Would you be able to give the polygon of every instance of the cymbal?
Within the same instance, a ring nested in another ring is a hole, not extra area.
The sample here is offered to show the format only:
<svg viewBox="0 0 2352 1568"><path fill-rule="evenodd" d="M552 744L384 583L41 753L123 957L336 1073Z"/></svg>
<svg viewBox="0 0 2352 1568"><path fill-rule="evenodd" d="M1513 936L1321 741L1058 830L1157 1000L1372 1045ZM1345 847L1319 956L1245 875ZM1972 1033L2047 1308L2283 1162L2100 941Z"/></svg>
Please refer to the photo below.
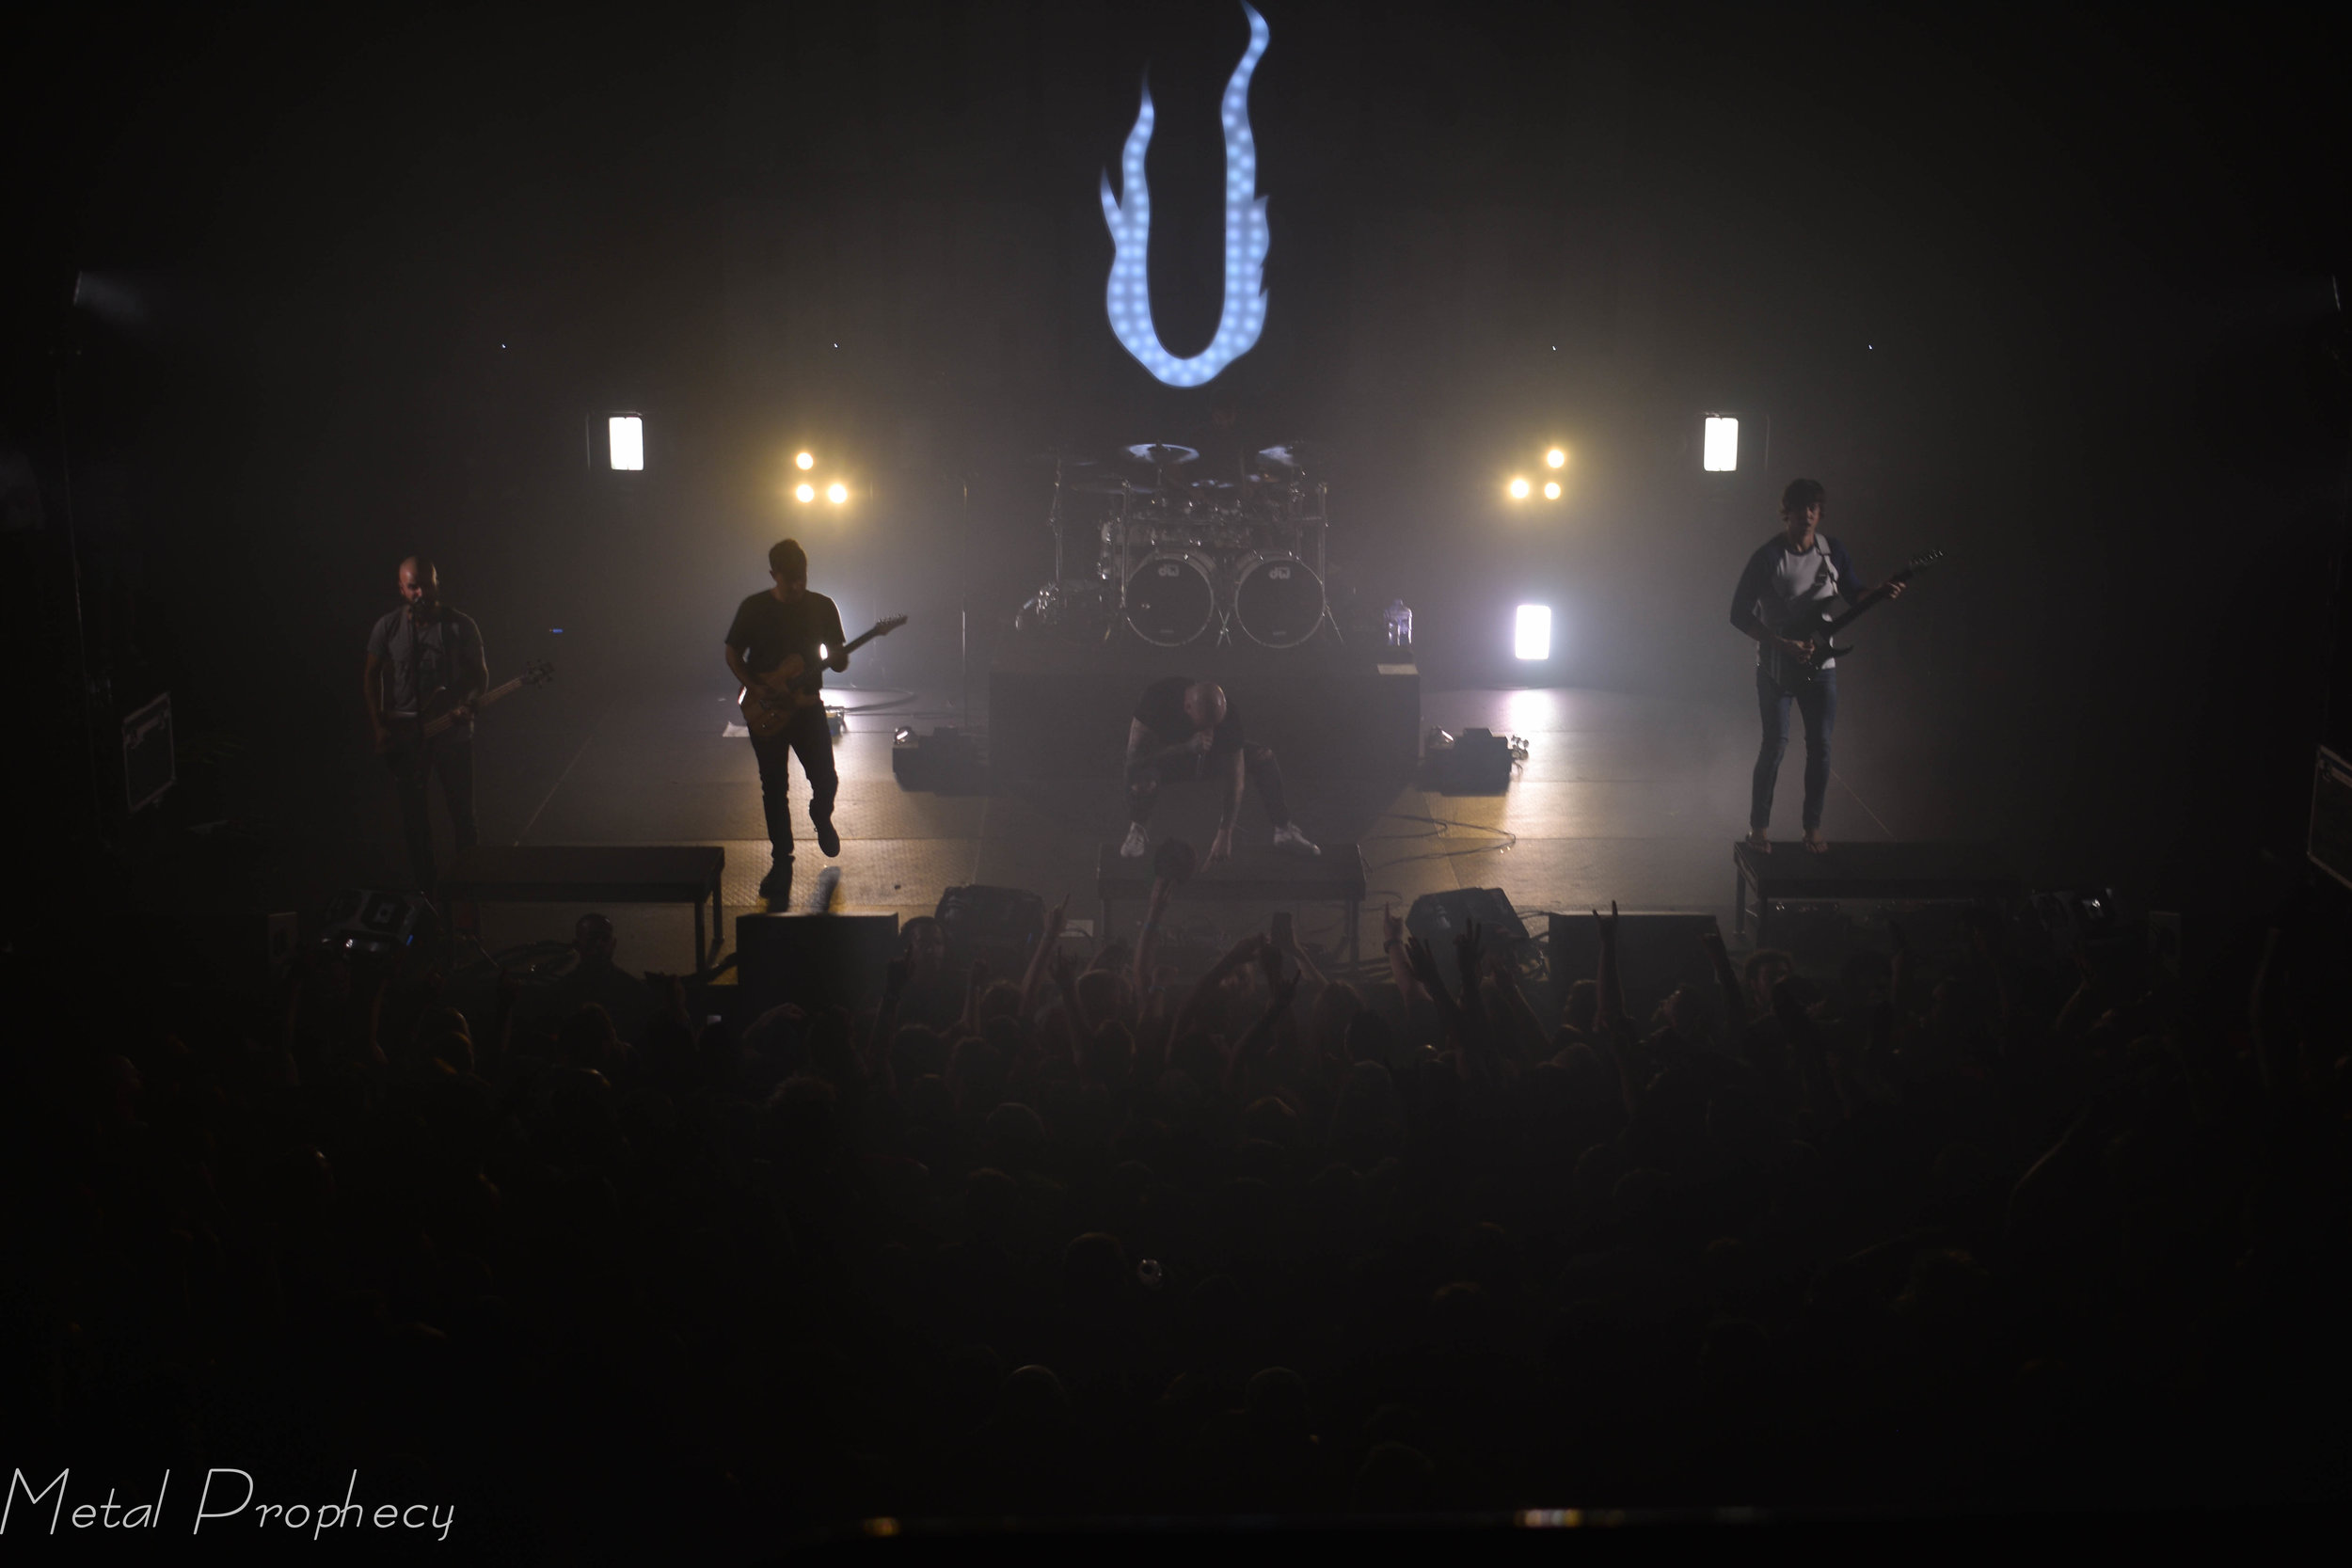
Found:
<svg viewBox="0 0 2352 1568"><path fill-rule="evenodd" d="M1126 493L1147 495L1155 493L1155 486L1130 482L1114 473L1095 472L1082 474L1064 480L1064 488L1083 493L1111 495Z"/></svg>
<svg viewBox="0 0 2352 1568"><path fill-rule="evenodd" d="M1296 470L1307 467L1303 451L1304 442L1286 442L1263 449L1253 454L1261 461L1276 468Z"/></svg>
<svg viewBox="0 0 2352 1568"><path fill-rule="evenodd" d="M1124 454L1135 460L1162 467L1181 466L1198 460L1199 454L1197 450L1170 444L1137 444L1121 449Z"/></svg>

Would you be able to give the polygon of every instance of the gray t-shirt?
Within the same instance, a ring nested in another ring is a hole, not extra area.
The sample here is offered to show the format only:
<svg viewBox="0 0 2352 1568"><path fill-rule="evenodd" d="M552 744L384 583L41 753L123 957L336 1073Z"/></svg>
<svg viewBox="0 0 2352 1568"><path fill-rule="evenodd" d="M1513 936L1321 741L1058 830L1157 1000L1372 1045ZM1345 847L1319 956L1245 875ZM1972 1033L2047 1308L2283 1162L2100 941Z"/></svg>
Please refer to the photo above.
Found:
<svg viewBox="0 0 2352 1568"><path fill-rule="evenodd" d="M458 610L443 608L437 618L420 626L404 607L387 613L373 626L366 647L369 656L384 659L389 667L385 710L389 717L415 716L421 694L427 697L445 686L465 693L473 672L485 666L480 630L470 617Z"/></svg>

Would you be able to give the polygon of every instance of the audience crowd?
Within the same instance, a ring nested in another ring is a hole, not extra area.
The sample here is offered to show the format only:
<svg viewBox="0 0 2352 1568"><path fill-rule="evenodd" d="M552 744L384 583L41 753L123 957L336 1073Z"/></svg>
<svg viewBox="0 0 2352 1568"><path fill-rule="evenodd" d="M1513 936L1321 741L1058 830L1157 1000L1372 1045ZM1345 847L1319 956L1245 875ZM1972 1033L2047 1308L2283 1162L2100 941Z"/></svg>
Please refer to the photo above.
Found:
<svg viewBox="0 0 2352 1568"><path fill-rule="evenodd" d="M1949 952L1857 952L1828 975L1708 942L1699 973L1645 1017L1629 1017L1605 914L1598 974L1551 983L1476 928L1437 952L1389 922L1382 960L1341 975L1286 940L1253 935L1194 974L1162 961L1163 888L1137 940L1090 951L1051 913L1021 974L959 964L934 921L911 922L879 1006L832 1008L820 975L755 1018L720 1019L724 987L627 974L593 916L568 976L470 996L428 969L320 953L300 960L265 1006L188 981L90 980L15 948L8 1283L11 1465L143 1477L232 1465L288 1493L455 1502L458 1534L591 1555L602 1544L666 1536L722 1557L869 1518L1520 1510L1584 1505L1970 1508L2314 1500L2343 1486L2348 1064L2334 941L2292 913L2259 949L2185 982L2127 941L2038 956L1990 915Z"/></svg>

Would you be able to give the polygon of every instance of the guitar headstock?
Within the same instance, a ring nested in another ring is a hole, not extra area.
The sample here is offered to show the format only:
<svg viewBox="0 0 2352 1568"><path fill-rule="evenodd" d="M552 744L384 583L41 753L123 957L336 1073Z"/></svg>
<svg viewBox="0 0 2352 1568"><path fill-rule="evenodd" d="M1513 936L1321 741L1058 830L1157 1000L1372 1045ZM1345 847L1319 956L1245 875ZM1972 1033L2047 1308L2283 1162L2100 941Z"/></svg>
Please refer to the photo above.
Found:
<svg viewBox="0 0 2352 1568"><path fill-rule="evenodd" d="M906 614L901 613L882 618L877 622L868 635L877 637L886 635L906 624L909 618Z"/></svg>
<svg viewBox="0 0 2352 1568"><path fill-rule="evenodd" d="M1948 553L1939 546L1915 556L1894 572L1889 580L1896 581L1908 581L1912 577L1943 562Z"/></svg>
<svg viewBox="0 0 2352 1568"><path fill-rule="evenodd" d="M537 685L552 680L556 669L550 660L532 660L527 665L520 678L524 685Z"/></svg>

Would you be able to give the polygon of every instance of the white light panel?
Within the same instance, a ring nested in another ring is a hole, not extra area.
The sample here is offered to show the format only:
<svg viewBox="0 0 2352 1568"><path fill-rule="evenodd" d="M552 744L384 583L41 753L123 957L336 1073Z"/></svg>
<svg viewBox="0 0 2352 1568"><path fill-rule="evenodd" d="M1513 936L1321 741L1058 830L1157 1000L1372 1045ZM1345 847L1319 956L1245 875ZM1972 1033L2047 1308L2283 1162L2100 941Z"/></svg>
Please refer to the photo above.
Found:
<svg viewBox="0 0 2352 1568"><path fill-rule="evenodd" d="M1737 468L1739 420L1734 417L1708 416L1704 424L1703 467L1706 471L1727 472Z"/></svg>
<svg viewBox="0 0 2352 1568"><path fill-rule="evenodd" d="M633 415L616 415L608 419L610 467L615 470L643 470L644 465L643 418Z"/></svg>
<svg viewBox="0 0 2352 1568"><path fill-rule="evenodd" d="M1515 656L1521 660L1539 661L1549 658L1551 635L1551 611L1549 606L1524 604L1518 607L1516 613L1514 645Z"/></svg>
<svg viewBox="0 0 2352 1568"><path fill-rule="evenodd" d="M1256 197L1255 148L1248 115L1248 82L1271 37L1263 17L1244 0L1251 39L1225 91L1220 111L1226 155L1224 293L1216 335L1203 352L1180 360L1164 349L1152 318L1148 277L1150 203L1144 163L1155 117L1148 87L1122 152L1121 196L1114 197L1106 170L1102 179L1100 200L1116 249L1106 289L1106 309L1115 335L1131 355L1162 383L1184 388L1205 384L1258 341L1266 313L1262 267L1269 246L1264 198Z"/></svg>

